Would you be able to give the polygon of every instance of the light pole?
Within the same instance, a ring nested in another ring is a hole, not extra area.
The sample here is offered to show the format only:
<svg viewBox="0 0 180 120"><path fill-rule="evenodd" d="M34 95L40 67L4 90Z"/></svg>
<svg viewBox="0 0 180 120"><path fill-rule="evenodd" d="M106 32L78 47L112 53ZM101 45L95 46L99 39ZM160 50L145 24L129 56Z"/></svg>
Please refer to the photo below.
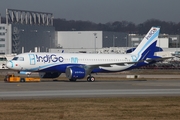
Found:
<svg viewBox="0 0 180 120"><path fill-rule="evenodd" d="M160 38L158 38L159 42L159 53L160 51Z"/></svg>
<svg viewBox="0 0 180 120"><path fill-rule="evenodd" d="M49 37L49 46L50 44L49 50L51 47L51 31L45 31L43 32L47 32Z"/></svg>
<svg viewBox="0 0 180 120"><path fill-rule="evenodd" d="M40 32L36 29L33 29L29 31L31 32L33 38L34 38L35 41L33 46L34 48L35 53L36 52L40 52L40 47L39 49L40 45L39 47L38 45L39 40L38 42L39 39L38 38L38 34L36 34ZM28 44L27 42L26 45Z"/></svg>
<svg viewBox="0 0 180 120"><path fill-rule="evenodd" d="M176 38L176 52L177 50L178 44L178 40Z"/></svg>
<svg viewBox="0 0 180 120"><path fill-rule="evenodd" d="M24 47L22 45L21 52L22 53L24 53ZM20 29L19 32L24 32L25 30L24 29ZM21 37L19 33L19 37L21 40ZM19 41L18 45L19 43L20 45L20 40ZM20 47L19 45L18 48ZM17 52L17 54L18 54L18 53Z"/></svg>
<svg viewBox="0 0 180 120"><path fill-rule="evenodd" d="M50 49L51 47L51 34L49 34L50 44Z"/></svg>
<svg viewBox="0 0 180 120"><path fill-rule="evenodd" d="M44 52L44 46L42 46L42 50L40 51Z"/></svg>
<svg viewBox="0 0 180 120"><path fill-rule="evenodd" d="M113 47L115 47L115 39L116 39L118 38L113 35Z"/></svg>
<svg viewBox="0 0 180 120"><path fill-rule="evenodd" d="M104 39L106 41L103 41L103 47L106 47L110 44L106 44L108 40L108 36L105 36Z"/></svg>
<svg viewBox="0 0 180 120"><path fill-rule="evenodd" d="M97 33L94 33L94 44L95 54L96 52L96 43Z"/></svg>
<svg viewBox="0 0 180 120"><path fill-rule="evenodd" d="M5 46L5 52L4 50L5 54L9 54L9 50L8 52L9 47L8 36L8 29L6 27L5 31L6 29L5 34L5 43L6 41Z"/></svg>
<svg viewBox="0 0 180 120"><path fill-rule="evenodd" d="M126 43L126 51L128 48L128 37L126 36L125 35L124 39Z"/></svg>

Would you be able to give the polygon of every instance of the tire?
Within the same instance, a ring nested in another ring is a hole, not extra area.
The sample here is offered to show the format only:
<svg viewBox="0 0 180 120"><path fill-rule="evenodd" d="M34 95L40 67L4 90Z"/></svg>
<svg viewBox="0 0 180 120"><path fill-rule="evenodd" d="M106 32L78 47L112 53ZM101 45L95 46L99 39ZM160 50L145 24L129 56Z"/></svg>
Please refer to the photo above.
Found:
<svg viewBox="0 0 180 120"><path fill-rule="evenodd" d="M91 77L87 77L87 81L90 82L91 82Z"/></svg>
<svg viewBox="0 0 180 120"><path fill-rule="evenodd" d="M26 79L22 78L21 77L20 82L25 82L25 80Z"/></svg>
<svg viewBox="0 0 180 120"><path fill-rule="evenodd" d="M93 82L95 81L95 79L92 75L92 77L90 77L90 81Z"/></svg>
<svg viewBox="0 0 180 120"><path fill-rule="evenodd" d="M90 77L87 77L87 81L90 82L94 82L95 80L96 79L92 76L88 76Z"/></svg>

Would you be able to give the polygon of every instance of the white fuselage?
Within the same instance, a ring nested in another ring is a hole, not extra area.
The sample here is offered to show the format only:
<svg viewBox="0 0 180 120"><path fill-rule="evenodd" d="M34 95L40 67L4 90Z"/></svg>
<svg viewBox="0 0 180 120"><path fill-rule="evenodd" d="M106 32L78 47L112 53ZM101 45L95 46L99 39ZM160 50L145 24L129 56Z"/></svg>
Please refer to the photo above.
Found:
<svg viewBox="0 0 180 120"><path fill-rule="evenodd" d="M67 67L69 66L78 64L87 65L92 66L90 65L96 66L94 65L101 65L99 67L101 69L103 69L109 71L120 71L127 68L132 65L118 65L115 63L120 63L133 62L132 55L130 54L95 54L77 53L79 54L73 53L26 53L16 56L20 58L22 57L25 60L13 60L11 61L6 65L12 69L17 70L33 71L37 71L49 68L50 67L54 67L58 66L60 67L64 65ZM111 65L107 66L103 64L112 64ZM101 66L102 63L103 65ZM62 69L64 68L63 66Z"/></svg>

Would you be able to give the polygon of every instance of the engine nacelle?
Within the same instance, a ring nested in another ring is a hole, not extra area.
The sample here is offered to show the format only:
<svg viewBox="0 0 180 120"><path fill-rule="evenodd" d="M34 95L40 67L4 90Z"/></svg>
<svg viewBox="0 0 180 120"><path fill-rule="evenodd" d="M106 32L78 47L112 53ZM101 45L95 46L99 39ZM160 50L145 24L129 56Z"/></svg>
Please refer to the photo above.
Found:
<svg viewBox="0 0 180 120"><path fill-rule="evenodd" d="M84 68L76 67L68 67L67 69L66 67L66 72L65 73L67 78L72 79L83 79L85 77L86 73L86 72Z"/></svg>
<svg viewBox="0 0 180 120"><path fill-rule="evenodd" d="M61 73L57 72L40 72L39 75L41 78L55 78L59 77Z"/></svg>

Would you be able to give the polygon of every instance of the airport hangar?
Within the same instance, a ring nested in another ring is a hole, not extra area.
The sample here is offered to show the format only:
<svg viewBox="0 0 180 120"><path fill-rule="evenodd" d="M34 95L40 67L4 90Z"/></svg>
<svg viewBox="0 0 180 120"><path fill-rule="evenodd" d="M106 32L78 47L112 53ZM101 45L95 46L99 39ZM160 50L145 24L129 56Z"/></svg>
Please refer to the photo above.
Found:
<svg viewBox="0 0 180 120"><path fill-rule="evenodd" d="M87 53L85 52L98 53L121 53L125 51L130 48L135 47L140 43L144 36L145 35L140 35L124 33L120 32L96 31L55 31L55 27L53 25L53 14L51 13L39 12L22 10L6 9L6 24L1 24L0 20L0 54L16 54L33 51L38 52L80 52ZM179 41L179 35L168 35L164 34L159 36L159 41L158 39L157 45L164 49L164 50L174 52L172 51L177 51L180 46Z"/></svg>
<svg viewBox="0 0 180 120"><path fill-rule="evenodd" d="M4 24L0 22L0 49L0 54L18 54L23 52L36 51L48 51L50 47L55 47L55 40L54 36L55 32L55 28L53 26L53 14L51 13L39 12L22 10L8 9L6 9L6 23L4 23Z"/></svg>

